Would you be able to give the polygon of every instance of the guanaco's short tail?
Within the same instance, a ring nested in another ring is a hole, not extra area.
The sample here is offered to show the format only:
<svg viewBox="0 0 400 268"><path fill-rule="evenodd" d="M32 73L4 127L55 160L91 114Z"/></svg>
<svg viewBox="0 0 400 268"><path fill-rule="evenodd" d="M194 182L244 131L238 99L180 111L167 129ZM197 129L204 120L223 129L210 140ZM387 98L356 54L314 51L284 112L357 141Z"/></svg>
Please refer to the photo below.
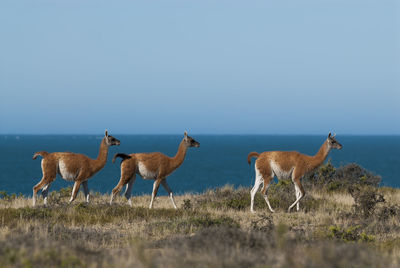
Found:
<svg viewBox="0 0 400 268"><path fill-rule="evenodd" d="M41 151L37 152L34 154L32 159L34 160L38 157L36 156L42 156L43 158L47 156L49 153L45 151Z"/></svg>
<svg viewBox="0 0 400 268"><path fill-rule="evenodd" d="M249 154L247 158L248 163L250 166L251 162L251 158L254 157L258 157L259 155L260 154L256 152L253 152L249 153Z"/></svg>
<svg viewBox="0 0 400 268"><path fill-rule="evenodd" d="M123 162L125 159L128 159L132 157L128 155L123 153L118 153L116 154L115 154L112 160L112 163L115 163L116 158L120 157L120 159L121 157Z"/></svg>

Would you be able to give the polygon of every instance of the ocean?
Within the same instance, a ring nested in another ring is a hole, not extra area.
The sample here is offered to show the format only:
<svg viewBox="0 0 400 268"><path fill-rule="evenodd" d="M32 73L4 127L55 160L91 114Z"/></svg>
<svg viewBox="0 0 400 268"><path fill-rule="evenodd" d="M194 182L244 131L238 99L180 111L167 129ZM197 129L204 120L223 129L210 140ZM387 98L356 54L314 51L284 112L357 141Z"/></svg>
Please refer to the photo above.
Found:
<svg viewBox="0 0 400 268"><path fill-rule="evenodd" d="M315 154L325 140L327 136L299 135L191 135L201 144L200 148L189 148L184 163L171 175L167 179L168 183L175 194L203 192L207 190L229 184L235 187L252 187L254 180L254 158L250 167L247 162L247 156L249 152L254 151L261 152L275 150L290 151L294 150L311 155ZM85 135L0 135L0 190L9 193L21 193L27 196L32 196L32 188L42 177L40 159L32 160L33 153L38 151L59 152L67 151L84 154L92 158L97 158L100 142L103 136ZM336 167L345 165L354 162L382 177L382 185L396 187L400 187L400 136L343 136L337 135L337 139L343 146L343 150L332 150L328 157ZM121 145L110 147L107 165L89 180L89 189L94 192L109 193L118 182L120 177L119 158L114 165L111 161L115 153L124 153L149 152L158 151L173 157L183 136L173 135L112 135L121 141ZM153 180L143 180L138 175L133 188L133 195L151 194ZM68 182L58 176L51 186L50 191L73 185L73 182ZM165 190L160 186L159 195L166 195Z"/></svg>

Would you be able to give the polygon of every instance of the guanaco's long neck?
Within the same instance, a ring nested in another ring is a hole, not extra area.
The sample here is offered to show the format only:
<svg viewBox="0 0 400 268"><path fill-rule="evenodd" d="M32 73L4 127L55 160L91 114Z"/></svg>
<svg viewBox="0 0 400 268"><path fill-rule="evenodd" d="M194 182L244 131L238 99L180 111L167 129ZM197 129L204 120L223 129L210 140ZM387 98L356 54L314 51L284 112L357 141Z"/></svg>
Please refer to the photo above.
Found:
<svg viewBox="0 0 400 268"><path fill-rule="evenodd" d="M171 170L170 172L171 172L179 167L183 162L185 158L187 150L187 146L186 146L184 141L182 141L179 146L176 155L172 158L169 166Z"/></svg>
<svg viewBox="0 0 400 268"><path fill-rule="evenodd" d="M93 173L95 173L97 172L105 166L107 160L108 152L108 147L104 138L103 139L100 145L99 153L97 159L93 160L93 164L92 169Z"/></svg>
<svg viewBox="0 0 400 268"><path fill-rule="evenodd" d="M308 168L309 168L309 171L313 170L318 167L324 162L327 157L329 153L330 149L326 140L322 145L319 150L315 155L311 157L311 161Z"/></svg>

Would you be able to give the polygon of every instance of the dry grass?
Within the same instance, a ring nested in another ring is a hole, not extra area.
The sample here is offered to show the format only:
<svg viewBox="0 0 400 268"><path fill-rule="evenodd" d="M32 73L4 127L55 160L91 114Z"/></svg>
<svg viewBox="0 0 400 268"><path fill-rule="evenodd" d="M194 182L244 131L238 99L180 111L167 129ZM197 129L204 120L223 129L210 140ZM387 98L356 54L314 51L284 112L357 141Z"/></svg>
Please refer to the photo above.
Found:
<svg viewBox="0 0 400 268"><path fill-rule="evenodd" d="M157 197L154 210L148 210L150 196L133 197L133 207L129 207L123 197L118 197L112 207L108 203L110 195L92 194L91 205L86 205L82 193L72 205L67 205L69 189L51 193L48 207L32 208L30 199L25 197L5 197L0 200L0 267L101 267L105 266L122 267L185 267L189 266L200 267L337 267L345 266L358 267L398 267L400 263L400 209L396 211L400 198L400 189L381 188L377 191L384 196L386 202L377 204L372 214L365 218L356 211L354 198L345 191L326 191L322 188L307 191L307 197L301 204L301 212L286 213L287 204L294 201L294 193L288 191L293 185L282 184L271 187L270 198L277 209L277 213L269 213L260 194L256 196L256 214L249 213L250 189L234 189L228 186L201 194L188 194L175 197L179 210L174 210L168 197Z"/></svg>

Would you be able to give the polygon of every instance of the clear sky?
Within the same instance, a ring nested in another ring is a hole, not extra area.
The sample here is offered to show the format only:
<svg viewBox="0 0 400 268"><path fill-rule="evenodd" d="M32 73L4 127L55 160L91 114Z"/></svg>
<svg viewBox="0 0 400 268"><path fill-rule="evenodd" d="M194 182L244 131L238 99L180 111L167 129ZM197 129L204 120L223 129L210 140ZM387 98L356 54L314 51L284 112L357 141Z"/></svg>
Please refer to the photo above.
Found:
<svg viewBox="0 0 400 268"><path fill-rule="evenodd" d="M229 0L173 1L27 0L1 0L0 6L0 133L35 134L102 133L106 127L111 133L142 134L181 133L185 130L199 134L327 134L330 130L340 134L400 134L400 5L398 0L325 0L239 1Z"/></svg>

